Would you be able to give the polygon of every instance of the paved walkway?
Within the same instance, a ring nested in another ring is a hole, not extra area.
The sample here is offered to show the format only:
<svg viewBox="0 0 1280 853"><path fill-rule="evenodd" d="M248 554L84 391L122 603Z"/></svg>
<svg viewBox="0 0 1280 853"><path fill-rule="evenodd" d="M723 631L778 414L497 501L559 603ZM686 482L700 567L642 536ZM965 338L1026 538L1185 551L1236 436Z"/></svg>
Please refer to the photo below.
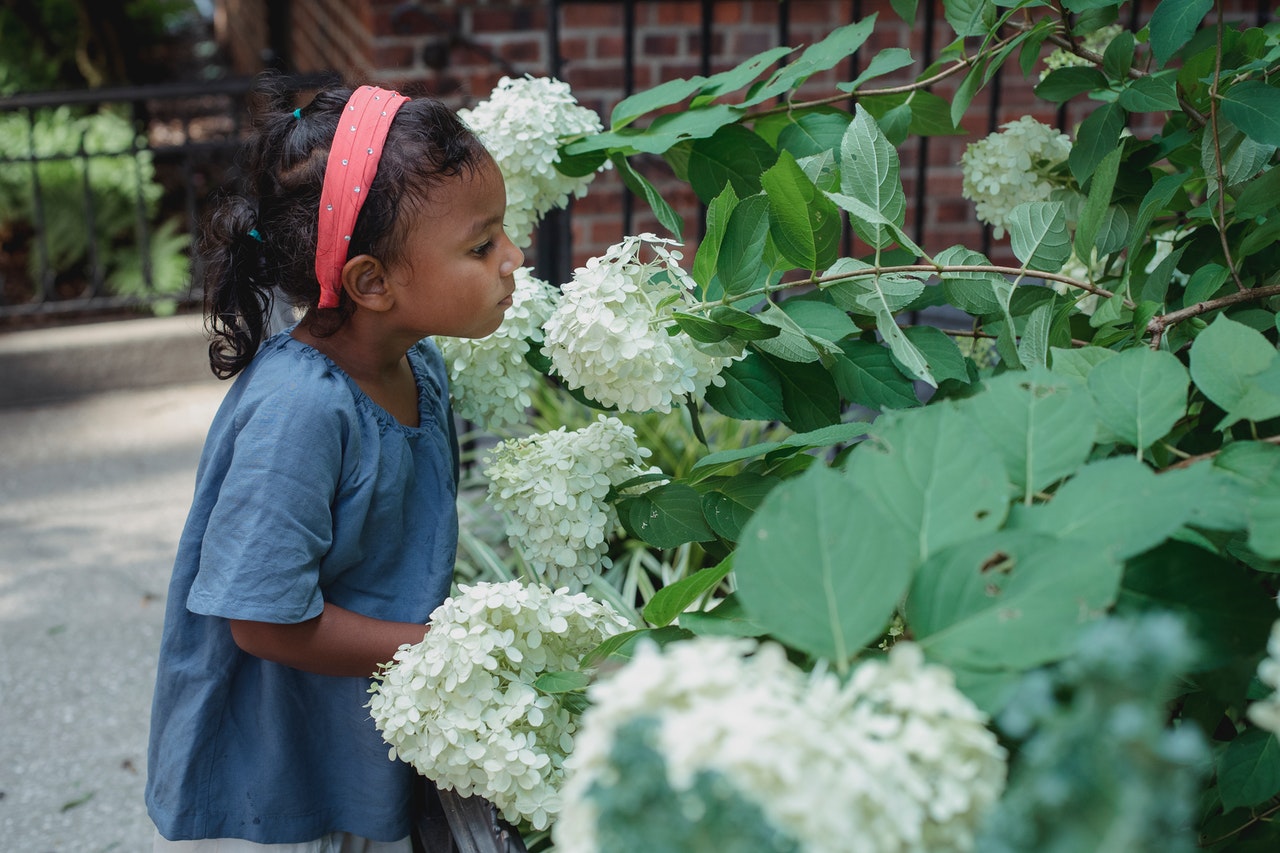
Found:
<svg viewBox="0 0 1280 853"><path fill-rule="evenodd" d="M79 339L94 347L91 358L65 359L68 344L51 349L44 383L13 374L54 336L23 332L0 337L0 584L0 852L9 853L142 853L149 850L153 831L142 802L149 709L168 575L194 482L195 467L206 428L227 386L184 366L199 363L204 345L195 334L175 332L175 322L131 321L139 325L112 330L86 330ZM59 377L51 366L58 357L69 365Z"/></svg>

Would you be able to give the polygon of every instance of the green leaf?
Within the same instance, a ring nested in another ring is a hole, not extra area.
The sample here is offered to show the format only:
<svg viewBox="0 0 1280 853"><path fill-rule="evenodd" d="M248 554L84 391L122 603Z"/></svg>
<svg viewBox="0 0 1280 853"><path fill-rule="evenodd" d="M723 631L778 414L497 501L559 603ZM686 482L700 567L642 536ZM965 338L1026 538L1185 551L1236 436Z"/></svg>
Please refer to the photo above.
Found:
<svg viewBox="0 0 1280 853"><path fill-rule="evenodd" d="M662 154L681 142L711 137L726 126L734 126L741 116L740 109L727 105L715 105L707 107L659 115L647 129L626 128L621 131L611 131L586 137L564 146L566 153L575 157L589 152L614 149L655 154Z"/></svg>
<svg viewBox="0 0 1280 853"><path fill-rule="evenodd" d="M840 346L845 357L839 360L832 372L841 395L851 402L877 411L915 407L919 404L913 384L896 365L889 350L878 344L858 340L841 342Z"/></svg>
<svg viewBox="0 0 1280 853"><path fill-rule="evenodd" d="M841 309L868 316L874 316L885 311L892 313L903 310L910 305L924 292L925 284L921 276L909 274L875 274L847 278L827 285L824 290ZM874 268L865 262L851 258L841 258L824 273L824 278L849 275Z"/></svg>
<svg viewBox="0 0 1280 853"><path fill-rule="evenodd" d="M1096 366L1088 376L1088 386L1099 420L1124 442L1143 451L1169 432L1186 411L1190 380L1187 370L1177 358L1168 352L1138 347L1121 352Z"/></svg>
<svg viewBox="0 0 1280 853"><path fill-rule="evenodd" d="M769 494L743 532L735 557L736 592L750 620L787 644L806 653L842 664L882 633L911 579L914 544L907 531L883 516L880 503L859 490L851 480L817 464L796 479L782 483Z"/></svg>
<svg viewBox="0 0 1280 853"><path fill-rule="evenodd" d="M944 14L948 23L959 37L985 37L988 29L995 19L995 8L991 0L950 0L944 7Z"/></svg>
<svg viewBox="0 0 1280 853"><path fill-rule="evenodd" d="M1026 367L1046 367L1048 358L1050 337L1053 330L1054 305L1056 297L1036 305L1027 316L1017 347L1019 361Z"/></svg>
<svg viewBox="0 0 1280 853"><path fill-rule="evenodd" d="M718 587L733 567L733 558L727 558L716 566L702 569L674 583L659 589L644 608L643 616L646 621L657 627L668 625L695 602Z"/></svg>
<svg viewBox="0 0 1280 853"><path fill-rule="evenodd" d="M769 632L750 618L736 593L731 593L724 598L713 608L707 611L687 611L680 616L681 627L699 636L761 637Z"/></svg>
<svg viewBox="0 0 1280 853"><path fill-rule="evenodd" d="M649 544L662 549L673 548L690 541L707 541L716 538L703 515L701 497L697 491L684 483L672 482L651 489L638 496L620 501L618 505L619 516L631 534Z"/></svg>
<svg viewBox="0 0 1280 853"><path fill-rule="evenodd" d="M1258 729L1248 729L1231 741L1217 762L1218 790L1226 810L1264 803L1280 792L1280 743L1274 733Z"/></svg>
<svg viewBox="0 0 1280 853"><path fill-rule="evenodd" d="M689 79L679 78L665 81L651 88L631 95L621 100L614 108L611 115L611 130L616 131L643 115L681 102L701 89L707 79L698 75Z"/></svg>
<svg viewBox="0 0 1280 853"><path fill-rule="evenodd" d="M545 672L537 677L533 683L534 688L543 694L559 694L585 690L590 682L590 677L587 673L575 671L558 671L554 672Z"/></svg>
<svg viewBox="0 0 1280 853"><path fill-rule="evenodd" d="M862 202L880 214L884 219L901 227L905 219L906 198L899 179L900 167L897 152L881 132L875 121L865 109L859 105L855 107L854 117L842 139L840 153L841 185L842 193ZM891 244L893 236L876 223L866 223L860 233L874 248L884 248Z"/></svg>
<svg viewBox="0 0 1280 853"><path fill-rule="evenodd" d="M975 316L1007 313L1014 288L1013 283L1004 276L997 273L943 270L940 274L943 289L950 304ZM962 246L952 246L935 255L935 262L944 267L973 266L991 266L990 261L980 253Z"/></svg>
<svg viewBox="0 0 1280 853"><path fill-rule="evenodd" d="M1152 50L1157 64L1162 66L1191 39L1204 17L1213 6L1213 0L1161 0L1153 12L1148 25Z"/></svg>
<svg viewBox="0 0 1280 853"><path fill-rule="evenodd" d="M849 93L853 92L866 81L891 73L902 68L910 67L915 61L909 50L896 47L884 48L875 55L855 79L849 82L837 84L837 89Z"/></svg>
<svg viewBox="0 0 1280 853"><path fill-rule="evenodd" d="M1092 66L1068 66L1051 71L1034 89L1036 96L1055 103L1063 103L1085 93L1097 90L1105 90L1109 84L1102 72Z"/></svg>
<svg viewBox="0 0 1280 853"><path fill-rule="evenodd" d="M1230 270L1218 264L1209 263L1199 267L1193 272L1185 287L1182 302L1185 308L1210 299L1216 295L1227 282L1230 276Z"/></svg>
<svg viewBox="0 0 1280 853"><path fill-rule="evenodd" d="M1053 347L1051 351L1051 366L1055 375L1085 381L1098 364L1115 356L1116 351L1097 346L1089 346L1069 349Z"/></svg>
<svg viewBox="0 0 1280 853"><path fill-rule="evenodd" d="M1083 627L1100 617L1115 600L1122 573L1121 564L1081 540L1067 541L1024 531L1000 531L946 549L933 556L918 570L906 603L906 618L929 657L950 666L983 670L1024 669L1056 661L1071 652Z"/></svg>
<svg viewBox="0 0 1280 853"><path fill-rule="evenodd" d="M1224 115L1250 138L1259 143L1273 147L1280 147L1280 90L1258 80L1247 80L1234 84L1222 97L1222 107Z"/></svg>
<svg viewBox="0 0 1280 853"><path fill-rule="evenodd" d="M1098 243L1099 231L1104 221L1104 216L1108 208L1119 170L1121 157L1124 149L1122 145L1117 147L1103 158L1094 173L1086 201L1079 215L1074 245L1074 251L1077 258L1089 259Z"/></svg>
<svg viewBox="0 0 1280 853"><path fill-rule="evenodd" d="M1002 462L982 430L953 406L937 405L882 416L869 439L859 444L850 454L846 469L849 478L871 493L896 521L910 531L917 559L921 562L938 550L998 529L1008 510L1009 485Z"/></svg>
<svg viewBox="0 0 1280 853"><path fill-rule="evenodd" d="M1248 183L1236 201L1234 212L1239 219L1252 219L1271 212L1280 206L1280 168L1272 167Z"/></svg>
<svg viewBox="0 0 1280 853"><path fill-rule="evenodd" d="M986 381L983 392L959 403L959 408L979 426L997 452L1010 482L1025 499L1077 471L1084 463L1092 447L1095 430L1092 406L1087 392L1075 382L1044 370L1010 371Z"/></svg>
<svg viewBox="0 0 1280 853"><path fill-rule="evenodd" d="M735 338L748 341L753 340L767 339L778 335L778 329L764 322L756 315L728 306L715 306L708 314L708 319L718 324L732 329Z"/></svg>
<svg viewBox="0 0 1280 853"><path fill-rule="evenodd" d="M1066 222L1065 207L1061 201L1045 202L1025 202L1016 206L1009 214L1008 227L1012 251L1027 268L1058 273L1071 255L1071 244Z"/></svg>
<svg viewBox="0 0 1280 853"><path fill-rule="evenodd" d="M726 183L731 185L739 199L755 195L761 191L760 175L774 163L777 155L771 146L752 131L737 124L731 124L718 129L713 136L695 141L690 152L688 170L690 186L702 201L707 202L721 194Z"/></svg>
<svg viewBox="0 0 1280 853"><path fill-rule="evenodd" d="M1126 80L1133 65L1135 54L1135 39L1132 33L1127 30L1121 30L1107 45L1104 51L1104 71L1112 78L1118 80Z"/></svg>
<svg viewBox="0 0 1280 853"><path fill-rule="evenodd" d="M781 420L795 432L806 432L835 424L840 422L839 395L832 377L824 367L816 363L796 363L780 362L769 356L765 356L772 364L779 377L783 398L785 415Z"/></svg>
<svg viewBox="0 0 1280 853"><path fill-rule="evenodd" d="M873 32L877 15L874 13L860 20L837 28L820 41L809 46L793 61L778 69L770 79L742 103L744 107L754 106L772 98L788 93L814 74L831 69L859 48Z"/></svg>
<svg viewBox="0 0 1280 853"><path fill-rule="evenodd" d="M787 416L784 408L781 379L775 369L759 354L751 353L744 359L731 363L720 375L724 382L723 387L712 386L707 389L704 401L720 413L739 420L782 421Z"/></svg>
<svg viewBox="0 0 1280 853"><path fill-rule="evenodd" d="M754 513L763 499L779 480L748 472L744 472L721 482L702 496L703 511L709 525L716 534L729 541L736 542L739 538L742 528Z"/></svg>
<svg viewBox="0 0 1280 853"><path fill-rule="evenodd" d="M1164 611L1178 615L1190 631L1196 643L1195 671L1204 672L1227 665L1234 659L1254 657L1265 645L1276 611L1275 605L1261 590L1249 571L1236 563L1187 542L1169 541L1131 559L1127 564L1117 609L1122 614L1146 611Z"/></svg>
<svg viewBox="0 0 1280 853"><path fill-rule="evenodd" d="M1117 103L1128 112L1161 112L1180 109L1176 88L1176 71L1166 70L1134 79L1128 80L1117 98Z"/></svg>
<svg viewBox="0 0 1280 853"><path fill-rule="evenodd" d="M853 322L845 311L829 303L817 299L791 298L779 304L780 309L808 336L833 343L837 342L848 336L859 334L860 330Z"/></svg>
<svg viewBox="0 0 1280 853"><path fill-rule="evenodd" d="M606 660L626 661L631 658L637 645L642 641L651 641L661 646L671 642L686 640L693 636L689 631L673 626L666 626L652 629L645 628L629 631L611 636L584 656L579 664L583 670L593 669Z"/></svg>
<svg viewBox="0 0 1280 853"><path fill-rule="evenodd" d="M940 382L951 379L963 382L968 382L968 369L964 358L954 340L939 328L932 326L915 326L902 329L904 334L914 347L924 355L930 374Z"/></svg>
<svg viewBox="0 0 1280 853"><path fill-rule="evenodd" d="M692 277L703 289L706 296L711 299L710 287L716 268L721 245L728 226L729 217L738 204L738 199L731 184L726 183L722 192L710 202L707 208L706 219L706 231L699 244L691 270Z"/></svg>
<svg viewBox="0 0 1280 853"><path fill-rule="evenodd" d="M781 255L795 267L816 272L833 264L838 256L842 224L839 210L807 177L790 152L782 151L775 165L761 175L761 182L768 199L769 227L774 243Z"/></svg>
<svg viewBox="0 0 1280 853"><path fill-rule="evenodd" d="M1201 392L1227 413L1217 427L1221 431L1240 419L1256 421L1266 420L1280 415L1280 358L1275 347L1261 333L1220 314L1195 340L1191 349L1190 367L1192 379Z"/></svg>
<svg viewBox="0 0 1280 853"><path fill-rule="evenodd" d="M716 97L733 92L753 82L771 65L794 51L794 47L778 46L751 57L729 70L714 75L708 79L701 92L699 99Z"/></svg>
<svg viewBox="0 0 1280 853"><path fill-rule="evenodd" d="M1228 472L1248 487L1249 493L1245 506L1249 534L1248 545L1254 552L1269 559L1280 559L1280 448L1261 442L1234 442L1214 459L1214 467Z"/></svg>
<svg viewBox="0 0 1280 853"><path fill-rule="evenodd" d="M716 272L719 282L725 293L732 296L746 291L756 282L764 254L770 227L768 198L761 193L742 199L734 208L729 217L716 262Z"/></svg>
<svg viewBox="0 0 1280 853"><path fill-rule="evenodd" d="M1126 115L1124 109L1114 102L1106 104L1090 113L1081 123L1068 159L1068 165L1077 182L1082 185L1090 178L1106 156L1116 149L1125 126Z"/></svg>
<svg viewBox="0 0 1280 853"><path fill-rule="evenodd" d="M682 234L683 224L682 217L671 207L652 184L631 166L625 156L615 153L610 158L627 188L647 202L660 224L678 238Z"/></svg>
<svg viewBox="0 0 1280 853"><path fill-rule="evenodd" d="M1109 458L1090 463L1059 489L1049 503L1028 508L1020 520L1021 525L1066 539L1086 539L1097 552L1109 552L1114 558L1122 560L1146 550L1165 540L1192 516L1198 496L1192 491L1175 488L1187 471L1171 471L1159 476L1134 458L1122 456Z"/></svg>
<svg viewBox="0 0 1280 853"><path fill-rule="evenodd" d="M778 136L777 145L779 152L784 151L790 152L797 160L814 155L836 151L851 119L847 113L812 112L800 115L795 122L783 129Z"/></svg>

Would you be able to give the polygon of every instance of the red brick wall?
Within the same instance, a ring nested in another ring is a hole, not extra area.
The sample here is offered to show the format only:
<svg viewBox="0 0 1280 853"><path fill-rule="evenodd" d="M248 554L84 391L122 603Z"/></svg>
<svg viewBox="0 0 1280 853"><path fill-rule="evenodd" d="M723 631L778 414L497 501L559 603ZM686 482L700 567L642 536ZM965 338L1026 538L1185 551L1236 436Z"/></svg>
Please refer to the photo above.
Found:
<svg viewBox="0 0 1280 853"><path fill-rule="evenodd" d="M298 71L337 70L353 81L370 82L438 96L455 107L471 106L487 96L500 77L509 74L549 75L553 58L548 37L549 3L520 0L502 3L477 0L408 3L403 0L308 0L292 3L292 60ZM916 221L916 164L925 157L929 165L923 212L923 246L932 252L960 242L979 248L982 234L970 204L961 198L959 160L966 144L988 133L991 127L1029 113L1050 124L1057 118L1054 106L1034 99L1029 83L1020 79L1015 65L1000 79L998 112L992 113L994 87L980 92L964 122L969 135L910 140L900 149L910 228ZM606 125L611 108L626 94L624 75L624 3L576 1L559 4L561 74L581 103L597 111ZM701 73L701 2L633 2L635 29L634 90ZM711 3L710 72L722 71L778 43L780 4L774 0ZM614 173L597 177L587 197L573 202L573 260L578 264L624 236L622 210L630 204L635 214L630 232L662 231L642 202L629 202ZM815 42L835 28L852 21L855 4L846 0L791 0L788 7L788 44L798 46ZM879 26L861 53L868 58L887 46L905 47L921 59L929 0L923 0L916 25L902 23L886 0L861 0L861 15L879 14ZM670 169L657 157L634 161L686 219L685 237L691 250L698 236L698 206L689 189L670 178ZM817 97L836 93L833 83L850 78L848 65L809 81L802 94ZM260 19L263 0L221 0L249 19ZM932 56L952 39L950 28L940 19L941 0L934 0L937 18ZM933 89L948 100L960 79L959 74ZM876 85L906 82L922 70L916 66ZM1082 106L1066 116L1068 127L1083 118ZM998 245L991 250L993 258L1008 260L1008 251ZM1228 6L1254 10L1239 0L1228 0Z"/></svg>

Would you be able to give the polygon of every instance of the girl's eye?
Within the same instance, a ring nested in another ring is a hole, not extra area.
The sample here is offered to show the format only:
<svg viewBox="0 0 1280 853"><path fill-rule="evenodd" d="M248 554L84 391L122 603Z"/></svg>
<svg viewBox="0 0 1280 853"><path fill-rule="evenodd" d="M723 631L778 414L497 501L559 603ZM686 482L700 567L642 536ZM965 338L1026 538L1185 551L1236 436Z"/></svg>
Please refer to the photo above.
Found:
<svg viewBox="0 0 1280 853"><path fill-rule="evenodd" d="M485 257L491 252L494 246L493 241L486 241L485 243L472 249L472 253L479 257Z"/></svg>

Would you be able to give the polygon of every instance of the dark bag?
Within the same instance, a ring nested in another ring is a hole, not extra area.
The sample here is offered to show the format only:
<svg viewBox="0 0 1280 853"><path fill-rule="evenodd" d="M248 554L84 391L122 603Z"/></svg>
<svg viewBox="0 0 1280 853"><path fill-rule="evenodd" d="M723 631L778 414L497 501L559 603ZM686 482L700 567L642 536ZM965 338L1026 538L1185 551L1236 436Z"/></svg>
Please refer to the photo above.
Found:
<svg viewBox="0 0 1280 853"><path fill-rule="evenodd" d="M518 831L502 818L494 806L480 796L464 797L451 790L439 790L424 778L414 794L416 811L413 839L415 853L527 853L527 849Z"/></svg>

